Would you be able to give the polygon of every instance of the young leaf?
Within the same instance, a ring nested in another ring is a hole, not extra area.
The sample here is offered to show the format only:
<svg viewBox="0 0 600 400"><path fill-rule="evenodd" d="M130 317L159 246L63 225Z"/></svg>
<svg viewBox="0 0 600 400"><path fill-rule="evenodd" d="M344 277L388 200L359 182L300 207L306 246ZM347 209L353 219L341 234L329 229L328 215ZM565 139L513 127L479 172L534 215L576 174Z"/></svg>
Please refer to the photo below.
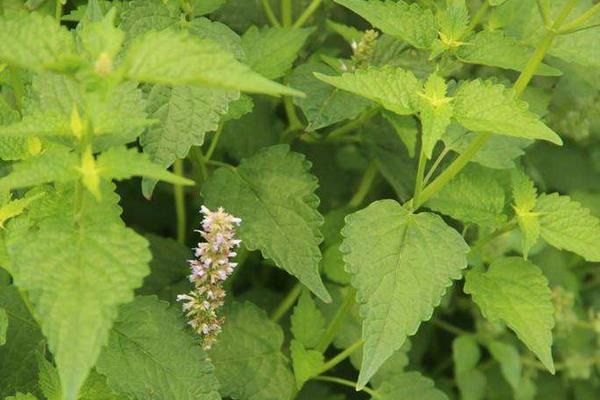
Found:
<svg viewBox="0 0 600 400"><path fill-rule="evenodd" d="M471 164L457 175L433 197L427 202L427 206L434 210L453 217L466 223L473 223L484 226L496 227L506 222L506 217L503 212L505 203L505 194L502 186L495 171L486 168Z"/></svg>
<svg viewBox="0 0 600 400"><path fill-rule="evenodd" d="M229 103L239 97L239 92L191 86L181 86L169 87L161 85L155 85L150 92L148 102L148 111L151 117L161 122L151 127L141 136L140 140L145 153L149 155L152 161L165 168L170 167L176 159L186 158L191 146L200 146L204 143L205 133L217 130L221 118L228 110ZM150 197L157 181L144 179L143 184L143 189L145 197Z"/></svg>
<svg viewBox="0 0 600 400"><path fill-rule="evenodd" d="M429 48L436 37L438 33L434 17L431 11L422 9L416 4L407 5L404 1L400 0L396 2L391 0L335 0L335 2L349 9L363 17L373 25L385 33L401 39L407 42L416 48L425 49Z"/></svg>
<svg viewBox="0 0 600 400"><path fill-rule="evenodd" d="M401 115L415 114L418 106L418 98L417 93L421 90L421 85L412 72L397 68L387 66L378 68L374 67L364 70L359 70L354 73L345 73L340 76L329 76L316 72L315 77L340 89L347 91L374 101L389 110Z"/></svg>
<svg viewBox="0 0 600 400"><path fill-rule="evenodd" d="M252 27L242 35L242 47L246 56L245 63L253 70L269 79L276 79L282 77L286 72L290 70L293 64L309 35L313 32L314 28L279 28L273 27L260 29Z"/></svg>
<svg viewBox="0 0 600 400"><path fill-rule="evenodd" d="M551 352L552 338L552 329L554 325L554 308L548 283L541 270L533 264L518 257L507 257L497 260L492 264L487 272L483 272L481 268L473 269L467 274L464 291L472 295L474 302L478 305L484 316L492 322L501 321L507 324L537 357L552 374L555 370Z"/></svg>
<svg viewBox="0 0 600 400"><path fill-rule="evenodd" d="M540 228L539 215L532 211L536 203L537 195L537 191L532 181L520 170L513 170L511 173L511 183L514 202L514 208L519 226L521 230L523 237L522 245L524 258L527 259L529 251L536 243L540 235Z"/></svg>
<svg viewBox="0 0 600 400"><path fill-rule="evenodd" d="M412 214L392 199L373 203L367 208L347 217L343 232L344 240L341 249L345 254L344 258L349 273L353 274L352 285L358 289L357 299L361 306L361 312L364 317L362 336L365 342L362 365L357 386L362 388L391 354L402 346L407 336L415 334L422 320L428 320L452 280L460 278L462 269L466 267L466 254L469 249L461 235L446 225L439 216L428 213Z"/></svg>
<svg viewBox="0 0 600 400"><path fill-rule="evenodd" d="M469 371L475 368L479 362L481 357L481 354L478 343L470 336L463 335L454 339L452 343L452 354L454 365L455 376Z"/></svg>
<svg viewBox="0 0 600 400"><path fill-rule="evenodd" d="M233 55L224 51L218 43L210 40L199 39L185 32L168 31L150 32L139 37L134 40L124 58L122 68L124 73L128 78L136 81L169 85L196 85L208 87L268 94L273 95L301 95L300 92L271 81L254 72L247 66L236 61Z"/></svg>
<svg viewBox="0 0 600 400"><path fill-rule="evenodd" d="M79 391L108 337L108 332L116 315L118 306L131 300L133 296L133 289L141 285L143 277L147 274L150 257L146 241L132 230L125 228L119 219L116 195L102 194L108 198L99 204L85 192L82 196L80 214L74 215L76 196L71 192L59 192L45 195L44 208L36 213L40 217L30 229L24 224L8 230L7 245L9 255L12 262L11 269L16 285L29 293L32 306L56 361L64 393L64 400L75 400Z"/></svg>
<svg viewBox="0 0 600 400"><path fill-rule="evenodd" d="M321 258L319 247L322 238L319 228L323 220L317 209L319 198L313 193L317 186L316 178L307 172L311 165L300 154L289 151L289 146L281 145L263 149L250 158L243 160L238 168L219 168L204 185L202 189L208 208L221 206L244 221L238 231L244 245L251 250L259 249L266 258L273 259L277 265L295 276L323 301L329 301L330 297L319 276L318 265Z"/></svg>
<svg viewBox="0 0 600 400"><path fill-rule="evenodd" d="M419 94L421 98L419 104L420 117L422 125L422 150L426 157L430 159L434 148L437 143L442 137L450 124L453 113L452 98L446 97L447 90L447 86L444 79L435 74L431 74L424 86L424 92Z"/></svg>
<svg viewBox="0 0 600 400"><path fill-rule="evenodd" d="M125 46L128 47L133 39L145 33L152 31L158 31L177 26L180 21L178 14L178 7L173 7L172 3L168 3L161 0L134 0L126 2L121 17L121 21L120 28L126 32Z"/></svg>
<svg viewBox="0 0 600 400"><path fill-rule="evenodd" d="M317 375L318 370L324 363L324 357L321 352L313 350L306 350L302 343L292 339L290 349L296 383L296 388L302 388L305 382L309 380L313 376Z"/></svg>
<svg viewBox="0 0 600 400"><path fill-rule="evenodd" d="M454 118L462 125L471 131L480 132L491 132L509 136L523 137L533 139L542 139L558 144L562 144L561 138L553 131L540 121L538 116L527 110L527 105L516 98L513 92L500 85L494 84L489 81L473 80L475 81L463 82L458 88L454 96Z"/></svg>
<svg viewBox="0 0 600 400"><path fill-rule="evenodd" d="M6 221L19 215L22 214L29 205L40 198L45 194L42 193L37 193L20 198L14 200L10 200L5 204L0 207L0 229L4 228Z"/></svg>
<svg viewBox="0 0 600 400"><path fill-rule="evenodd" d="M109 386L119 394L135 400L149 399L180 400L220 400L218 392L219 384L206 354L200 347L190 331L185 330L179 308L169 308L169 304L150 296L142 296L120 307L118 316L110 333L108 345L103 349L97 364L98 371L107 376Z"/></svg>
<svg viewBox="0 0 600 400"><path fill-rule="evenodd" d="M188 31L199 38L212 40L221 44L222 48L226 51L233 54L236 59L243 62L246 56L242 47L242 41L241 37L225 24L202 17L203 18L197 18L191 21L188 27Z"/></svg>
<svg viewBox="0 0 600 400"><path fill-rule="evenodd" d="M225 314L226 322L218 339L209 352L210 357L215 366L215 372L221 384L221 394L225 397L242 400L269 400L274 399L291 400L295 389L293 373L289 369L288 361L281 351L284 336L280 326L269 320L265 313L251 303L247 302L243 304L235 303L230 306Z"/></svg>
<svg viewBox="0 0 600 400"><path fill-rule="evenodd" d="M448 400L447 396L441 391L436 389L432 380L423 376L418 372L407 372L397 374L388 380L382 383L376 390L378 397L371 397L371 400L387 400L410 399L435 400Z"/></svg>
<svg viewBox="0 0 600 400"><path fill-rule="evenodd" d="M324 318L320 311L317 307L308 291L304 291L300 297L291 317L291 330L296 340L307 349L315 348L325 330L325 323Z"/></svg>
<svg viewBox="0 0 600 400"><path fill-rule="evenodd" d="M39 72L46 70L65 71L75 68L79 63L79 58L72 33L56 22L54 18L37 13L30 13L23 17L17 18L6 16L0 17L0 59L8 64Z"/></svg>
<svg viewBox="0 0 600 400"><path fill-rule="evenodd" d="M521 381L521 364L520 355L516 347L499 341L491 341L487 346L492 356L500 365L501 370L504 377L515 391L519 388Z"/></svg>
<svg viewBox="0 0 600 400"><path fill-rule="evenodd" d="M560 196L557 192L549 195L545 194L540 196L533 211L539 215L540 233L543 239L553 246L559 249L565 249L577 253L589 261L600 261L600 225L600 220L591 214L589 210L581 206L581 204L572 200L567 196Z"/></svg>

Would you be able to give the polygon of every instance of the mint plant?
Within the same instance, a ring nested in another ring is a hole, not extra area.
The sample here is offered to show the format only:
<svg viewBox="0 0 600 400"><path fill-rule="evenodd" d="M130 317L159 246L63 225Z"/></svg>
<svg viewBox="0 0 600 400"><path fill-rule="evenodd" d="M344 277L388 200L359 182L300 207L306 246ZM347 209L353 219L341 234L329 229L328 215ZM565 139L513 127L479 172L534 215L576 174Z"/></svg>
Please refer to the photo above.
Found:
<svg viewBox="0 0 600 400"><path fill-rule="evenodd" d="M0 12L0 398L26 400L159 399L163 400L454 399L597 399L600 392L600 151L600 4L591 0L3 0Z"/></svg>

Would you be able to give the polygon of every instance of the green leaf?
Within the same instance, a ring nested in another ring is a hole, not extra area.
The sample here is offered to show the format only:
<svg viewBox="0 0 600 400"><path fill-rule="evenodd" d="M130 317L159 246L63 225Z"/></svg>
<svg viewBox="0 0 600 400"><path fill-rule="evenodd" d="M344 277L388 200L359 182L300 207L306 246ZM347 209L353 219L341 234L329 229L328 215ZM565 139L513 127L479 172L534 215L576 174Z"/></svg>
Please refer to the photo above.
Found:
<svg viewBox="0 0 600 400"><path fill-rule="evenodd" d="M0 346L6 344L6 340L8 327L8 317L5 309L4 308L0 308Z"/></svg>
<svg viewBox="0 0 600 400"><path fill-rule="evenodd" d="M313 350L306 350L302 343L296 340L292 340L291 343L290 349L296 383L296 387L300 388L312 377L318 375L318 370L324 363L324 357L321 352Z"/></svg>
<svg viewBox="0 0 600 400"><path fill-rule="evenodd" d="M317 186L316 178L308 173L310 165L301 154L290 152L287 145L279 145L262 149L252 157L244 160L238 168L219 168L203 186L202 190L209 208L221 206L234 215L241 218L243 222L238 231L244 245L250 250L260 249L265 257L273 260L276 264L296 277L323 301L329 301L330 297L319 276L318 265L321 258L319 247L322 237L319 228L324 220L317 210L319 199L314 193Z"/></svg>
<svg viewBox="0 0 600 400"><path fill-rule="evenodd" d="M133 41L123 61L122 68L128 78L136 81L169 85L197 85L207 87L236 90L274 95L302 95L297 91L269 80L254 72L247 66L236 61L233 55L223 50L218 42L196 38L188 33L169 30L158 32L150 32L140 36Z"/></svg>
<svg viewBox="0 0 600 400"><path fill-rule="evenodd" d="M600 38L600 29L594 28L558 36L553 42L552 46L549 50L549 54L562 59L567 62L595 68L600 67L600 57L598 57Z"/></svg>
<svg viewBox="0 0 600 400"><path fill-rule="evenodd" d="M452 99L446 96L447 90L447 86L444 79L435 74L431 74L424 86L424 92L420 94L419 110L422 127L422 150L427 159L430 159L434 148L437 143L442 137L450 124L453 113Z"/></svg>
<svg viewBox="0 0 600 400"><path fill-rule="evenodd" d="M473 269L467 274L464 291L472 296L474 301L479 307L485 317L493 322L501 321L507 324L537 357L552 374L555 370L551 352L552 338L552 329L554 325L554 308L548 283L541 270L533 264L518 257L506 257L493 262L487 272L483 272L481 268Z"/></svg>
<svg viewBox="0 0 600 400"><path fill-rule="evenodd" d="M516 347L499 341L491 341L487 346L492 356L500 365L501 370L504 377L515 391L519 388L521 381L521 364L520 355Z"/></svg>
<svg viewBox="0 0 600 400"><path fill-rule="evenodd" d="M25 394L21 393L17 393L13 396L10 396L5 398L5 400L37 400L37 398L33 395L29 393Z"/></svg>
<svg viewBox="0 0 600 400"><path fill-rule="evenodd" d="M200 146L204 143L205 133L217 130L221 118L228 110L229 103L239 97L239 92L191 86L178 86L170 87L159 85L155 85L150 92L148 102L148 111L151 117L160 121L160 123L151 127L141 136L140 140L145 153L149 155L152 161L165 168L170 167L176 159L185 158L192 146ZM144 195L149 198L157 181L145 179L143 183Z"/></svg>
<svg viewBox="0 0 600 400"><path fill-rule="evenodd" d="M450 216L466 223L474 223L482 226L497 227L505 223L507 219L503 212L505 204L505 193L496 171L481 167L474 164L470 164L429 200L426 205L434 210Z"/></svg>
<svg viewBox="0 0 600 400"><path fill-rule="evenodd" d="M43 113L24 116L22 120L8 125L0 126L0 135L6 138L16 138L41 137L64 136L75 138L71 128L69 119L63 114L51 111Z"/></svg>
<svg viewBox="0 0 600 400"><path fill-rule="evenodd" d="M117 195L106 193L104 203L98 203L86 193L81 195L81 213L74 215L76 197L72 191L58 191L45 195L44 203L29 212L37 217L29 229L24 223L8 231L7 244L8 252L13 265L11 269L16 285L29 293L33 309L47 339L49 347L56 361L64 393L64 400L75 400L79 391L108 337L108 332L117 313L118 306L133 299L133 289L141 285L143 277L147 274L150 257L146 241L132 230L124 227L118 218Z"/></svg>
<svg viewBox="0 0 600 400"><path fill-rule="evenodd" d="M134 176L141 176L180 185L194 185L193 181L165 170L159 165L152 162L146 154L138 152L136 148L114 147L102 153L97 157L97 166L100 176L110 179L122 180L130 178Z"/></svg>
<svg viewBox="0 0 600 400"><path fill-rule="evenodd" d="M481 353L478 345L472 336L463 335L454 339L452 343L452 354L454 365L454 371L456 376L474 369L480 361Z"/></svg>
<svg viewBox="0 0 600 400"><path fill-rule="evenodd" d="M316 347L325 331L325 321L323 316L317 307L308 291L304 291L300 297L291 317L291 330L294 337L300 345L307 349L311 349Z"/></svg>
<svg viewBox="0 0 600 400"><path fill-rule="evenodd" d="M465 63L485 65L518 71L522 71L533 53L533 50L521 44L513 38L507 36L501 31L482 31L477 33L468 43L460 47L457 51L457 57ZM547 76L557 76L561 75L561 71L545 64L542 62L535 72L536 75Z"/></svg>
<svg viewBox="0 0 600 400"><path fill-rule="evenodd" d="M335 74L335 70L323 63L307 63L296 68L289 76L289 84L298 89L310 95L303 98L295 97L294 102L302 111L308 122L307 131L312 131L323 128L344 120L356 118L362 112L366 110L370 103L368 100L341 90L335 87L323 82L315 77L315 73L327 75Z"/></svg>
<svg viewBox="0 0 600 400"><path fill-rule="evenodd" d="M241 37L225 24L202 17L203 18L196 18L190 22L188 27L189 32L203 39L209 39L219 43L225 51L233 54L237 60L244 61L246 56L242 47L242 42Z"/></svg>
<svg viewBox="0 0 600 400"><path fill-rule="evenodd" d="M536 203L537 191L532 181L520 170L516 169L511 172L511 184L514 203L513 207L516 213L517 221L523 236L522 245L524 258L527 259L529 251L536 243L540 235L540 224L538 214L532 211Z"/></svg>
<svg viewBox="0 0 600 400"><path fill-rule="evenodd" d="M229 306L225 315L226 319L220 336L209 352L210 357L215 366L215 372L222 386L221 393L224 397L228 396L236 400L291 400L295 391L294 378L287 359L281 352L284 336L280 326L269 320L266 313L251 303L247 302L243 304L235 303Z"/></svg>
<svg viewBox="0 0 600 400"><path fill-rule="evenodd" d="M466 255L469 249L461 235L446 225L439 216L428 213L412 214L392 199L373 203L365 209L346 217L346 225L343 231L344 240L341 249L344 253L347 271L353 274L352 285L358 289L357 299L361 306L361 313L364 317L362 336L365 342L362 365L358 381L359 388L363 387L392 353L401 347L407 336L415 334L421 321L430 319L434 308L438 305L447 287L451 285L453 279L461 278L461 270L467 266Z"/></svg>
<svg viewBox="0 0 600 400"><path fill-rule="evenodd" d="M214 373L213 368L191 331L185 330L179 308L169 308L169 304L151 296L142 296L120 307L118 316L110 333L108 345L103 350L97 364L97 369L108 378L108 385L118 393L131 399L192 400L217 400L221 398L217 392L219 385Z"/></svg>
<svg viewBox="0 0 600 400"><path fill-rule="evenodd" d="M208 14L213 12L222 6L227 0L192 0L191 3L194 16L195 15L203 15Z"/></svg>
<svg viewBox="0 0 600 400"><path fill-rule="evenodd" d="M434 17L431 11L427 9L422 9L416 4L407 5L404 1L400 0L396 2L391 0L379 1L381 0L335 0L335 2L351 10L364 18L373 25L385 33L404 40L416 48L425 49L429 48L438 35Z"/></svg>
<svg viewBox="0 0 600 400"><path fill-rule="evenodd" d="M411 117L399 116L393 113L385 111L382 114L385 120L389 122L393 127L397 135L407 148L409 157L412 158L415 156L416 145L418 132L417 125L415 119Z"/></svg>
<svg viewBox="0 0 600 400"><path fill-rule="evenodd" d="M252 27L246 31L242 37L242 47L246 57L245 61L247 65L255 71L269 79L276 79L281 77L291 69L293 63L297 57L308 37L315 30L312 28L287 28L267 27L260 29L256 27Z"/></svg>
<svg viewBox="0 0 600 400"><path fill-rule="evenodd" d="M509 136L522 137L533 139L542 139L561 145L562 141L559 136L542 122L537 115L527 110L527 104L517 99L514 92L501 85L495 84L489 81L473 80L475 81L463 82L458 88L454 96L454 118L462 125L473 132L491 132Z"/></svg>
<svg viewBox="0 0 600 400"><path fill-rule="evenodd" d="M6 342L0 348L0 374L2 381L0 388L0 397L11 395L18 391L36 391L37 373L37 358L36 354L41 348L43 337L37 324L21 297L16 287L11 285L0 284L0 306L7 317Z"/></svg>
<svg viewBox="0 0 600 400"><path fill-rule="evenodd" d="M121 17L121 21L120 28L126 32L125 46L129 46L133 39L145 33L152 31L158 31L173 27L180 22L178 14L178 7L173 7L161 0L134 0L125 3Z"/></svg>
<svg viewBox="0 0 600 400"><path fill-rule="evenodd" d="M590 211L568 197L554 193L549 195L543 194L538 199L533 212L539 214L540 234L546 242L559 249L565 249L577 253L589 261L600 261L600 225L600 220L592 215Z"/></svg>
<svg viewBox="0 0 600 400"><path fill-rule="evenodd" d="M345 286L350 284L350 275L344 270L345 264L343 260L343 255L339 249L340 242L338 242L329 247L324 251L322 264L323 266L323 271L329 280Z"/></svg>
<svg viewBox="0 0 600 400"><path fill-rule="evenodd" d="M441 391L436 389L432 380L423 376L418 372L408 372L398 374L381 384L377 389L378 397L371 397L372 400L378 400L376 399L387 400L409 399L432 400L448 400L447 396Z"/></svg>
<svg viewBox="0 0 600 400"><path fill-rule="evenodd" d="M79 41L88 58L94 65L94 69L97 74L101 75L112 72L112 67L113 61L121 49L125 35L123 31L114 26L114 22L116 13L116 9L112 8L101 20L92 22L86 20L83 24L79 32ZM107 63L106 69L101 68L102 61Z"/></svg>
<svg viewBox="0 0 600 400"><path fill-rule="evenodd" d="M486 376L480 370L472 369L472 370L464 372L456 377L456 381L459 391L461 400L482 400L485 398L487 387Z"/></svg>
<svg viewBox="0 0 600 400"><path fill-rule="evenodd" d="M338 88L347 91L374 101L389 110L401 115L415 114L418 106L418 98L417 93L421 90L421 85L412 72L404 70L400 68L386 67L371 67L365 70L359 70L353 73L345 73L340 76L329 76L318 73L314 73L317 78Z"/></svg>
<svg viewBox="0 0 600 400"><path fill-rule="evenodd" d="M15 18L4 16L0 18L0 59L8 64L39 72L46 70L65 71L75 68L79 62L79 58L72 33L56 22L54 18L37 13L30 13L23 17Z"/></svg>

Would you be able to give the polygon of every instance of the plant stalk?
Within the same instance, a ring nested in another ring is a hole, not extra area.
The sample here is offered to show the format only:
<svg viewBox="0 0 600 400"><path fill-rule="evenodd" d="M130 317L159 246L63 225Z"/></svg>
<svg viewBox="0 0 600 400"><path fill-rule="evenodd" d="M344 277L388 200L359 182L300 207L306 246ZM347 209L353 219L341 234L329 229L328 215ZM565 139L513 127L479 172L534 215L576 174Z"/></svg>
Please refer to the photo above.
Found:
<svg viewBox="0 0 600 400"><path fill-rule="evenodd" d="M316 371L315 375L320 375L325 372L331 369L349 357L355 351L362 347L364 343L362 339L360 339L326 362Z"/></svg>
<svg viewBox="0 0 600 400"><path fill-rule="evenodd" d="M301 28L310 18L318 8L323 0L313 0L305 10L295 22L293 25L294 28Z"/></svg>
<svg viewBox="0 0 600 400"><path fill-rule="evenodd" d="M357 383L352 381L337 377L329 376L317 376L310 379L312 380L335 383L341 385L353 388L356 388ZM363 391L369 395L373 398L381 398L380 394L374 390L368 387L365 387L360 390Z"/></svg>
<svg viewBox="0 0 600 400"><path fill-rule="evenodd" d="M272 321L277 322L283 317L296 302L302 291L302 285L298 282L288 293L273 313L270 318Z"/></svg>
<svg viewBox="0 0 600 400"><path fill-rule="evenodd" d="M332 320L330 322L316 348L319 351L323 353L329 346L335 337L352 306L356 295L356 289L349 287L343 302L338 309Z"/></svg>
<svg viewBox="0 0 600 400"><path fill-rule="evenodd" d="M177 222L177 241L182 244L186 243L185 242L186 234L186 211L184 194L184 190L182 185L176 184L174 186L174 195L175 207ZM179 176L183 177L184 173L183 168L183 162L181 159L177 159L174 164L174 173Z"/></svg>

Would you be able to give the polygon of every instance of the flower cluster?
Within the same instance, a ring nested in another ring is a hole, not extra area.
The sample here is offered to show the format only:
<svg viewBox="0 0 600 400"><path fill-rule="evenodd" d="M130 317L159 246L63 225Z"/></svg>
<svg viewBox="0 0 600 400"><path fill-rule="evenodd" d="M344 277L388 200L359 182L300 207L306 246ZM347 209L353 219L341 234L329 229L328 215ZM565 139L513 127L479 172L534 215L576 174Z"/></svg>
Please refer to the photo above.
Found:
<svg viewBox="0 0 600 400"><path fill-rule="evenodd" d="M216 211L212 211L203 205L200 212L204 215L201 230L197 230L205 241L198 244L194 251L195 259L190 260L191 273L189 277L190 281L194 285L194 289L187 294L177 296L177 300L183 302L182 308L189 320L189 323L198 334L203 337L203 344L206 349L210 348L221 330L223 319L217 315L217 310L223 305L225 294L222 284L238 265L230 260L237 255L233 250L240 245L241 241L235 238L235 227L241 223L241 219L235 217L225 212L221 207Z"/></svg>

